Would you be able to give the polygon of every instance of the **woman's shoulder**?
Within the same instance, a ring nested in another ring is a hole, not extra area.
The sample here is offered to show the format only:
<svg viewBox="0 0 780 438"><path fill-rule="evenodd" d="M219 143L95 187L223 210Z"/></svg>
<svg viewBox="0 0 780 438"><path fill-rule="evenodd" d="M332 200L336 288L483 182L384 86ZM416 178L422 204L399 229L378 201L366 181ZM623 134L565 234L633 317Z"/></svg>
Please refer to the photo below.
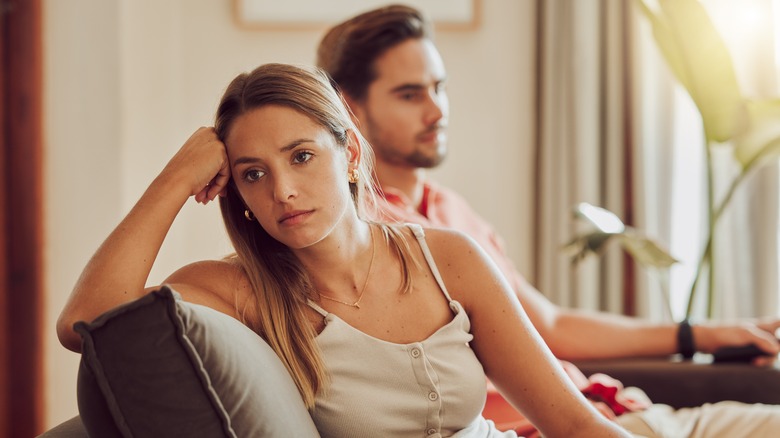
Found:
<svg viewBox="0 0 780 438"><path fill-rule="evenodd" d="M445 271L451 269L459 270L468 267L470 263L474 263L475 257L481 257L485 253L474 240L463 232L447 228L427 227L411 224L407 224L406 231L411 239L419 241L422 247L427 247L440 271Z"/></svg>
<svg viewBox="0 0 780 438"><path fill-rule="evenodd" d="M228 257L218 260L203 260L194 262L186 265L178 269L167 278L166 282L179 282L199 284L225 284L240 280L245 275L240 263L235 257Z"/></svg>
<svg viewBox="0 0 780 438"><path fill-rule="evenodd" d="M501 274L485 251L469 236L462 232L456 230L440 228L424 228L425 240L438 270L451 293L452 297L458 300L468 309L472 298L472 294L482 290L485 285L499 281Z"/></svg>
<svg viewBox="0 0 780 438"><path fill-rule="evenodd" d="M418 224L410 223L394 223L390 224L383 224L386 228L393 229L406 240L419 241L430 249L434 256L439 252L446 253L450 251L471 251L479 247L477 243L465 233L450 228L440 227L425 227Z"/></svg>
<svg viewBox="0 0 780 438"><path fill-rule="evenodd" d="M460 231L449 228L437 227L420 227L423 233L426 242L432 252L440 252L438 251L449 252L454 251L456 256L458 252L466 251L471 252L480 248L476 242L468 235Z"/></svg>
<svg viewBox="0 0 780 438"><path fill-rule="evenodd" d="M235 257L229 257L221 260L204 260L191 263L180 268L165 279L164 283L169 285L175 290L180 293L185 300L209 306L228 313L235 313L236 303L244 301L251 296L251 287L245 272Z"/></svg>

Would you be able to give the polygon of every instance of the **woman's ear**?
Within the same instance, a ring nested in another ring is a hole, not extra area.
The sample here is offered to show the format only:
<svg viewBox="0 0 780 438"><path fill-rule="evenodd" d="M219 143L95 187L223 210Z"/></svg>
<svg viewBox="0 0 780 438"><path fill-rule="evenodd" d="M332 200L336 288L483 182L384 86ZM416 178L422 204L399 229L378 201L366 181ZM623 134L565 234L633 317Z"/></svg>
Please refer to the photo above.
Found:
<svg viewBox="0 0 780 438"><path fill-rule="evenodd" d="M344 92L343 97L344 101L346 104L350 114L352 120L356 127L360 128L360 121L363 116L363 109L359 102L354 99L350 96Z"/></svg>
<svg viewBox="0 0 780 438"><path fill-rule="evenodd" d="M346 131L347 135L346 154L350 169L357 168L360 163L362 151L361 145L355 130L350 129Z"/></svg>

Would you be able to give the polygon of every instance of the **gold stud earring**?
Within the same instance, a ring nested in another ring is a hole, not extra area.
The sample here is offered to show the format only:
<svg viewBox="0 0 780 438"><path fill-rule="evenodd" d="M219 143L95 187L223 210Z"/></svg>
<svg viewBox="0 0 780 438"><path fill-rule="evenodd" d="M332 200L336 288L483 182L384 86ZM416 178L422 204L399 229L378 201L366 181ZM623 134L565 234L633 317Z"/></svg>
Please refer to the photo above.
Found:
<svg viewBox="0 0 780 438"><path fill-rule="evenodd" d="M255 218L255 217L251 211L247 209L245 209L244 215L247 220L249 221L253 221Z"/></svg>
<svg viewBox="0 0 780 438"><path fill-rule="evenodd" d="M357 183L360 179L360 175L358 169L354 168L350 170L348 174L349 182L353 184Z"/></svg>

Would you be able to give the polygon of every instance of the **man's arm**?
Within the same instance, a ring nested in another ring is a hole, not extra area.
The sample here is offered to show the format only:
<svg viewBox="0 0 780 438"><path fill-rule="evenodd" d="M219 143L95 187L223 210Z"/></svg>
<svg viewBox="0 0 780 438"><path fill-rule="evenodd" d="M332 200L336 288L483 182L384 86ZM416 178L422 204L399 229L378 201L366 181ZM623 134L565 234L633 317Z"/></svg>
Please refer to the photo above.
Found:
<svg viewBox="0 0 780 438"><path fill-rule="evenodd" d="M659 324L638 318L600 312L561 308L550 301L521 277L518 281L517 294L533 323L553 352L560 359L572 360L671 355L678 352L677 337L678 325L671 323ZM742 345L754 343L769 354L778 354L780 347L774 333L780 326L780 321L776 320L760 321L743 321L733 324L718 324L710 322L693 325L694 343L697 351L710 353L721 347Z"/></svg>

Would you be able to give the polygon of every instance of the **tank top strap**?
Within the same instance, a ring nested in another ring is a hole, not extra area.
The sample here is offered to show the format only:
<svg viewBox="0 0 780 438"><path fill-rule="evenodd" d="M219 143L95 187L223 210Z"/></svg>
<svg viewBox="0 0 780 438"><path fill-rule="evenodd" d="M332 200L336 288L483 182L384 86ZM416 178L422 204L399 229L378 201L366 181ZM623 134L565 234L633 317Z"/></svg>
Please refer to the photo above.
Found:
<svg viewBox="0 0 780 438"><path fill-rule="evenodd" d="M326 311L312 300L307 298L307 302L308 306L317 312L324 317L328 317L328 312Z"/></svg>
<svg viewBox="0 0 780 438"><path fill-rule="evenodd" d="M427 263L433 274L436 281L448 302L452 302L452 299L449 294L431 253L427 244L423 228L418 224L413 224L409 223L407 225L411 230L417 239Z"/></svg>

